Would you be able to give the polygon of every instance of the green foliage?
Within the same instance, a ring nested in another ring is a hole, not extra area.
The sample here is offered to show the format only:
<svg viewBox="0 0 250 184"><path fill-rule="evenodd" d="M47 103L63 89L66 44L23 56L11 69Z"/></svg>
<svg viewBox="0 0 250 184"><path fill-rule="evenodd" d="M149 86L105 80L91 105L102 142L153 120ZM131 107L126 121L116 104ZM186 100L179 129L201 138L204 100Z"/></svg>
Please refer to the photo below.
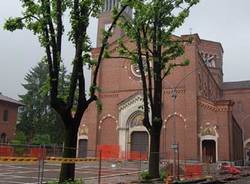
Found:
<svg viewBox="0 0 250 184"><path fill-rule="evenodd" d="M41 134L36 134L32 141L32 144L37 145L46 145L51 144L50 136L47 134L39 135Z"/></svg>
<svg viewBox="0 0 250 184"><path fill-rule="evenodd" d="M26 94L20 96L21 100L25 105L24 109L20 115L20 122L17 126L17 130L22 131L27 137L29 143L34 142L34 138L40 135L49 135L50 139L49 143L62 143L63 128L63 124L59 116L50 106L49 85L48 67L43 60L38 65L31 69L29 73L25 77L25 84L22 86L27 90ZM59 89L61 89L59 95L63 99L67 90L61 88L61 86L68 86L68 81L66 72L65 67L62 67L60 74L60 84Z"/></svg>
<svg viewBox="0 0 250 184"><path fill-rule="evenodd" d="M11 18L7 19L5 25L4 24L4 29L6 29L13 32L14 31L17 29L23 29L24 25L25 26L23 22L22 23L22 19L18 17L19 18Z"/></svg>
<svg viewBox="0 0 250 184"><path fill-rule="evenodd" d="M11 141L11 144L25 144L27 140L27 138L25 134L23 134L25 133L21 131L17 131L16 134L15 139Z"/></svg>
<svg viewBox="0 0 250 184"><path fill-rule="evenodd" d="M167 174L166 170L160 170L160 180L163 181L165 180L163 179L165 179Z"/></svg>
<svg viewBox="0 0 250 184"><path fill-rule="evenodd" d="M96 103L97 111L100 113L101 112L103 107L102 108L102 103L99 98L98 100L97 98Z"/></svg>
<svg viewBox="0 0 250 184"><path fill-rule="evenodd" d="M15 139L11 141L11 144L16 145L14 146L15 152L15 154L22 156L23 156L23 154L27 151L27 147L23 145L26 144L27 137L26 136L22 131L17 131L16 134Z"/></svg>
<svg viewBox="0 0 250 184"><path fill-rule="evenodd" d="M186 59L185 59L182 64L184 66L188 66L190 64L190 60Z"/></svg>
<svg viewBox="0 0 250 184"><path fill-rule="evenodd" d="M57 0L46 1L20 0L22 4L23 12L21 17L11 17L6 20L4 25L4 29L12 32L16 30L25 29L30 30L33 34L37 35L41 46L45 48L49 45L51 46L52 36L55 37L59 34L58 31L60 30L63 34L65 29L62 22L62 27L57 30L58 26L58 13ZM101 10L101 8L104 2L103 0L80 0L78 4L80 8L85 11L80 16L76 15L73 1L69 0L61 0L61 17L63 21L64 14L69 13L70 17L71 29L68 33L68 39L74 44L76 44L76 37L78 33L79 27L80 24L84 23L87 28L89 21L89 16L97 17ZM83 43L82 41L84 53L83 60L84 64L87 64L91 66L96 64L93 62L91 57L86 57L87 55L90 56L90 52L91 44L87 35L84 33ZM50 31L53 30L52 35L49 35L48 31ZM51 29L51 25L55 26ZM46 31L47 27L50 29Z"/></svg>
<svg viewBox="0 0 250 184"><path fill-rule="evenodd" d="M188 42L189 44L192 40L181 40L181 38L176 37L176 38L172 36L173 31L182 25L184 21L188 16L191 7L199 2L199 0L182 0L170 1L166 0L160 1L159 0L141 1L133 0L135 1L129 1L129 5L134 8L134 16L133 20L129 21L124 20L119 22L119 26L123 29L126 34L131 40L132 42L139 43L141 48L141 55L137 52L133 52L128 48L124 45L122 39L118 40L119 47L118 51L120 55L130 58L136 63L140 62L139 59L139 55L144 56L142 55L148 54L148 59L154 62L159 62L159 68L155 68L157 64L153 69L156 76L158 75L162 78L169 74L175 64L169 64L176 58L184 54L183 43ZM159 48L162 50L159 52L154 50L152 48ZM186 66L188 62L184 61L182 65L177 66ZM168 73L160 72L159 73L159 69L164 71L168 71Z"/></svg>
<svg viewBox="0 0 250 184"><path fill-rule="evenodd" d="M134 9L134 17L129 22L124 16L122 21L119 22L119 25L130 42L134 43L135 47L128 47L124 44L122 39L118 40L119 47L118 50L119 54L123 57L129 58L133 64L137 64L141 75L141 81L143 90L144 120L144 125L147 129L152 137L154 136L159 145L160 140L160 136L159 136L162 125L162 92L163 80L176 66L187 66L190 62L187 60L180 62L176 59L184 54L184 43L190 43L190 39L185 40L181 37L173 36L173 32L184 23L184 20L189 16L190 8L199 2L198 0L177 0L173 1L167 0L125 0L124 2L129 3L129 6ZM159 163L153 162L154 159L150 159L149 164L149 172L143 172L141 176L145 179L152 178L158 178L160 174L159 171ZM150 158L152 155L152 149L159 150L159 146L158 148L152 146ZM146 62L146 68L144 66Z"/></svg>
<svg viewBox="0 0 250 184"><path fill-rule="evenodd" d="M105 48L104 54L104 58L110 58L111 57L108 50L106 49Z"/></svg>
<svg viewBox="0 0 250 184"><path fill-rule="evenodd" d="M143 171L140 173L140 178L144 181L150 181L151 178L152 180L152 178L147 170ZM164 170L160 170L160 180L163 181L164 181L164 180L166 177L166 171Z"/></svg>
<svg viewBox="0 0 250 184"><path fill-rule="evenodd" d="M140 174L141 179L145 181L147 181L151 179L151 178L148 171L142 171Z"/></svg>
<svg viewBox="0 0 250 184"><path fill-rule="evenodd" d="M96 86L99 67L103 57L101 52L97 62L92 59L90 51L91 44L87 35L87 29L89 25L89 20L90 16L97 17L102 8L104 0L78 0L74 1L70 0L20 0L22 7L22 16L20 17L7 19L4 27L6 30L13 31L19 29L25 29L29 30L38 37L40 44L44 48L46 56L45 60L47 65L48 72L42 72L38 69L31 71L26 77L27 84L22 85L28 92L24 95L20 96L24 104L26 104L24 112L22 114L21 122L18 128L29 135L28 139L31 140L37 135L50 135L51 141L60 140L63 133L61 133L61 119L70 131L65 131L65 137L70 140L65 142L65 147L77 146L71 142L76 141L73 136L66 135L73 133L77 137L77 131L82 117L89 104L96 100ZM72 43L74 50L73 67L69 82L69 86L60 82L60 71L63 60L62 55L62 50L64 42L63 38L65 33L64 24L70 25L70 29L68 33L68 40ZM88 97L86 91L84 71L84 65L91 67L96 66L94 70L94 78L92 82L94 87L90 87L90 97ZM73 172L74 167L62 167L60 178L60 182L70 179L74 180ZM63 156L75 156L73 152L68 153L65 151ZM61 117L55 115L55 110ZM65 23L69 18L69 24ZM43 76L42 80L39 75ZM106 35L110 35L109 31Z"/></svg>

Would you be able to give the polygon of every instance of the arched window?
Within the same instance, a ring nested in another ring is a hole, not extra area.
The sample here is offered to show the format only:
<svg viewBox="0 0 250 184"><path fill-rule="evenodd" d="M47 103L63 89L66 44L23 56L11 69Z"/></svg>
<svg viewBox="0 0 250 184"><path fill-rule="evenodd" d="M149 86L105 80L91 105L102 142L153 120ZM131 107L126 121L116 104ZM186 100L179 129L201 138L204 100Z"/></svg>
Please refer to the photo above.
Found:
<svg viewBox="0 0 250 184"><path fill-rule="evenodd" d="M143 126L143 123L144 115L142 111L137 111L135 112L129 117L128 122L128 128L131 128L139 126Z"/></svg>

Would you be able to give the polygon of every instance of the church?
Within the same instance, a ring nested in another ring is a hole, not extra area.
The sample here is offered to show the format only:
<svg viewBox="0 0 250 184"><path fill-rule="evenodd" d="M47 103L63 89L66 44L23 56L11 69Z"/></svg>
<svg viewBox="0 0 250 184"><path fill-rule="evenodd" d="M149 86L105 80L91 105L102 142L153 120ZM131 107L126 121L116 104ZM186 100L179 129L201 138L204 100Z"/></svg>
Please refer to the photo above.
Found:
<svg viewBox="0 0 250 184"><path fill-rule="evenodd" d="M165 159L172 160L174 156L173 146L178 145L178 157L180 160L194 162L207 162L214 163L224 161L234 162L239 164L244 160L249 160L248 155L250 148L250 81L228 82L223 82L223 47L219 42L201 39L198 34L191 34L179 36L180 39L186 39L192 37L192 43L185 44L185 52L183 56L177 58L176 60L183 60L187 58L191 61L188 66L176 68L163 82L163 117L164 123L161 131L160 158ZM143 103L142 96L142 89L140 77L140 73L136 64L132 64L129 60L123 59L107 58L102 61L98 77L98 85L101 89L98 96L102 104L102 111L98 112L93 102L82 119L78 135L78 156L92 155L102 148L109 149L117 159L136 159L135 153L140 153L140 157L147 159L149 147L150 137L146 129L142 124L143 114L141 107ZM106 0L103 11L99 17L98 24L97 47L91 50L94 58L98 56L101 44L102 31L110 27L112 20L112 8L119 5L117 0ZM116 40L124 35L119 28L113 30L112 36L109 40L110 45L109 52L116 55L118 45ZM132 18L132 9L127 9L124 15ZM124 36L124 44L128 45L133 44Z"/></svg>

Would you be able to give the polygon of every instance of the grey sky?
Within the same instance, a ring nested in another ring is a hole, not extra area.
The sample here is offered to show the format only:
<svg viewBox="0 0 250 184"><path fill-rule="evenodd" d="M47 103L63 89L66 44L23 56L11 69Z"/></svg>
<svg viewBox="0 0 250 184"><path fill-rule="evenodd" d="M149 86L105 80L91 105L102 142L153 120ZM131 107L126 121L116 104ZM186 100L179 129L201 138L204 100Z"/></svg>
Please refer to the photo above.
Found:
<svg viewBox="0 0 250 184"><path fill-rule="evenodd" d="M249 9L250 5L250 0L239 0L235 1L231 0L201 0L200 4L193 8L190 15L183 26L175 32L178 34L189 34L191 29L193 33L198 33L201 38L221 42L224 49L224 81L229 81L250 80L250 53L250 13ZM40 47L36 37L27 31L18 31L13 33L2 30L4 20L8 17L20 15L21 9L19 0L1 0L0 3L0 59L0 92L10 97L18 99L18 94L24 94L25 91L21 85L24 81L25 74L34 66L38 63L43 55L43 51ZM72 48L66 41L63 49L66 65L70 66L72 55ZM91 19L91 23L89 33L93 43L95 42L96 32L96 20Z"/></svg>

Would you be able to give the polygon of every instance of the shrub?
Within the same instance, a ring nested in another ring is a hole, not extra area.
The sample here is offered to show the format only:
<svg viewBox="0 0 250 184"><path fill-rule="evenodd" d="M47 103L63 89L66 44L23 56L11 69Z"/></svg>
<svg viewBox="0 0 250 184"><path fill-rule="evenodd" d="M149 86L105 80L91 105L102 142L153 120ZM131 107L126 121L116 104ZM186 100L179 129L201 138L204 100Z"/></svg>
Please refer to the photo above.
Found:
<svg viewBox="0 0 250 184"><path fill-rule="evenodd" d="M140 176L142 180L146 180L146 181L151 179L151 178L148 171L142 171L140 174Z"/></svg>
<svg viewBox="0 0 250 184"><path fill-rule="evenodd" d="M148 171L142 171L140 174L141 179L144 181L149 181L151 178ZM164 180L166 177L166 170L165 169L161 169L160 172L160 180L163 181L164 181Z"/></svg>
<svg viewBox="0 0 250 184"><path fill-rule="evenodd" d="M166 175L166 170L162 169L160 171L160 180L163 181L164 181L164 178L165 180L167 173Z"/></svg>

